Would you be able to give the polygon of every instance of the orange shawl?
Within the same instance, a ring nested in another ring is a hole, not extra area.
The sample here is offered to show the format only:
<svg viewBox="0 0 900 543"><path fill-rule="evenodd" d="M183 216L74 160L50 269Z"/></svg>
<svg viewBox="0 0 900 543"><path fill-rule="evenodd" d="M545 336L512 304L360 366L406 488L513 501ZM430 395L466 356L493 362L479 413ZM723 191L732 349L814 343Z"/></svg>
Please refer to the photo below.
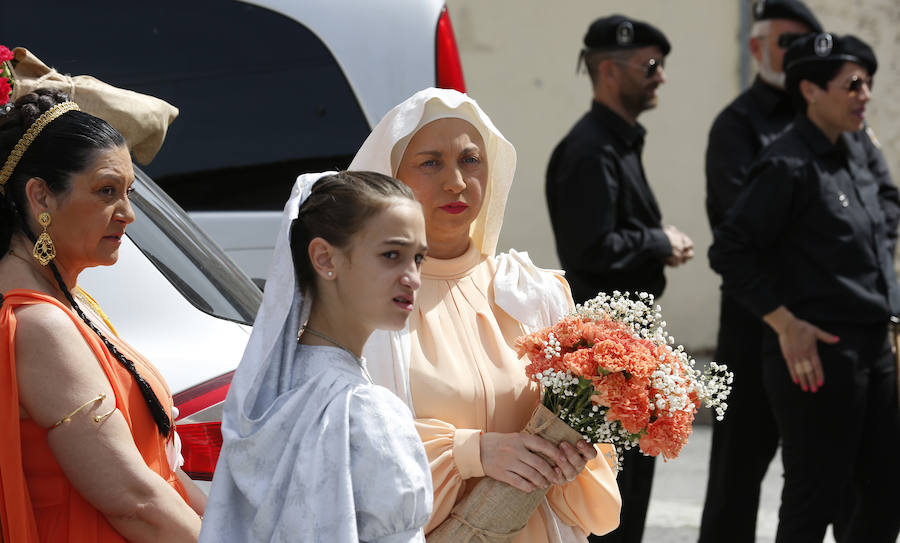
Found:
<svg viewBox="0 0 900 543"><path fill-rule="evenodd" d="M55 459L47 441L47 431L29 419L20 419L15 357L16 307L41 303L50 303L60 308L70 317L93 352L106 375L114 392L117 407L128 424L137 447L148 466L166 480L187 500L186 492L169 465L166 452L166 441L159 433L141 394L132 377L108 351L96 334L76 315L54 298L36 291L17 289L5 293L0 313L0 431L5 439L0 451L0 518L4 543L29 543L66 541L73 542L125 542L124 538L115 531L102 514L86 501L68 481ZM132 361L171 413L171 395L159 372L136 352L116 337L110 339Z"/></svg>

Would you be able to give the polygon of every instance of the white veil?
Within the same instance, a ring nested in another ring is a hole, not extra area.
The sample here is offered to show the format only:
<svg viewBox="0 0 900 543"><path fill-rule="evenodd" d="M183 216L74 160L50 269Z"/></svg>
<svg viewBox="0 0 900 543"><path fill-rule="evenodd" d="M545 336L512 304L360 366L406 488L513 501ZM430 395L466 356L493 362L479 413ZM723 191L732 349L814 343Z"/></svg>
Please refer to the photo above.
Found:
<svg viewBox="0 0 900 543"><path fill-rule="evenodd" d="M254 425L260 423L259 417L268 410L279 390L263 389L263 383L280 382L271 380L271 375L290 375L279 367L279 363L292 361L298 344L297 334L301 325L308 318L311 302L298 286L290 247L290 230L293 220L297 218L300 206L310 196L313 185L320 179L338 172L330 172L303 174L296 181L284 209L275 245L271 267L264 291L263 301L256 317L251 335L239 366L235 374L225 403L223 421L223 438L226 431L237 430L242 436L252 433ZM240 426L234 429L226 427L226 423L236 423Z"/></svg>
<svg viewBox="0 0 900 543"><path fill-rule="evenodd" d="M512 144L506 139L476 102L465 94L449 89L428 88L418 92L388 112L376 126L361 147L348 168L350 170L369 170L394 177L401 158L413 134L426 124L442 118L459 118L472 124L479 132L485 143L490 175L482 207L471 228L471 238L482 254L493 256L496 249L508 194L513 180L516 163L516 153Z"/></svg>

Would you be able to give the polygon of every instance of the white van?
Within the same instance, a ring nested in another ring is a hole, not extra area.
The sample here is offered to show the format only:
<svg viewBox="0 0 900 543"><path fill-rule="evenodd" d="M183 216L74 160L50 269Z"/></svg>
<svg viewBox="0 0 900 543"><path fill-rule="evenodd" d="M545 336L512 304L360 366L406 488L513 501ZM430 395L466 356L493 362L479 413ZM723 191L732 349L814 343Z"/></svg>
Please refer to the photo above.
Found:
<svg viewBox="0 0 900 543"><path fill-rule="evenodd" d="M93 0L89 3L35 0L17 5L15 17L0 17L0 33L4 44L27 47L62 73L89 74L109 83L165 99L181 110L158 157L145 169L227 252L257 283L266 276L279 214L298 173L345 168L376 122L395 105L422 88L436 86L465 90L458 52L444 0L211 0L135 2Z"/></svg>

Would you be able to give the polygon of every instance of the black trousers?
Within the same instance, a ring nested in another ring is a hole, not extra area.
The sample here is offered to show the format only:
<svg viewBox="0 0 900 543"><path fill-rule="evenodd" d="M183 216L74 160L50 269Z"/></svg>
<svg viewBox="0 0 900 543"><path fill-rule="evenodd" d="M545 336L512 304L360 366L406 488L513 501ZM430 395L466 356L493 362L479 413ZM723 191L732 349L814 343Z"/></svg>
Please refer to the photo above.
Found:
<svg viewBox="0 0 900 543"><path fill-rule="evenodd" d="M715 360L728 366L735 376L724 421L714 421L706 494L699 535L699 543L754 543L762 480L777 450L779 435L762 380L762 341L763 325L759 319L730 298L724 296L721 301L720 324Z"/></svg>
<svg viewBox="0 0 900 543"><path fill-rule="evenodd" d="M785 472L776 543L821 543L828 525L837 522L835 533L841 543L895 543L900 529L900 412L898 404L896 363L890 348L886 325L846 325L815 323L821 328L840 337L837 345L819 344L819 354L823 363L825 382L817 393L804 392L791 381L774 332L765 332L763 340L763 383L768 393L782 439L782 456Z"/></svg>
<svg viewBox="0 0 900 543"><path fill-rule="evenodd" d="M655 465L655 458L643 455L638 449L634 448L624 453L623 468L618 474L617 481L622 500L619 528L603 536L590 535L588 539L590 543L640 543L642 539L652 486L652 482Z"/></svg>

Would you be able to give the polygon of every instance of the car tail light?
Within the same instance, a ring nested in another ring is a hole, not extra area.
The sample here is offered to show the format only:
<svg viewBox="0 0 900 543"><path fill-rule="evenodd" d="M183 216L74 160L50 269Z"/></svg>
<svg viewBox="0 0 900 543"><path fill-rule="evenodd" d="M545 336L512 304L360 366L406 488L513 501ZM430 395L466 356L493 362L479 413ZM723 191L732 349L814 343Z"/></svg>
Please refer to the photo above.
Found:
<svg viewBox="0 0 900 543"><path fill-rule="evenodd" d="M193 479L211 481L222 445L221 424L221 409L219 408L215 420L207 420L203 412L221 404L226 397L234 372L232 371L174 395L174 402L179 411L177 423L177 431L182 443L182 452L185 462L182 469Z"/></svg>
<svg viewBox="0 0 900 543"><path fill-rule="evenodd" d="M210 422L208 423L195 423L181 424L177 425L177 431L182 443L182 452L185 462L182 468L189 477L198 480L211 481L213 476L222 445L221 422Z"/></svg>
<svg viewBox="0 0 900 543"><path fill-rule="evenodd" d="M454 89L464 93L466 90L459 53L448 11L446 5L442 10L437 26L436 39L436 75L437 87Z"/></svg>

